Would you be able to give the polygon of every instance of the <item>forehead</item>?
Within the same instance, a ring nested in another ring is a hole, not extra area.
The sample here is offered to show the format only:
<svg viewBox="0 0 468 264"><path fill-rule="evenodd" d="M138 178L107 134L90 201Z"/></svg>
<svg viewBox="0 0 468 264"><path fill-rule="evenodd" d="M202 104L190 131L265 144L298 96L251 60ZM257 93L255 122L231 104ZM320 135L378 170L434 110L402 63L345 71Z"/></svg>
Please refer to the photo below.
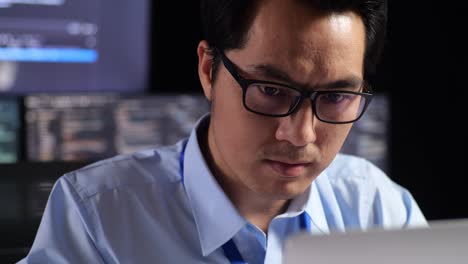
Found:
<svg viewBox="0 0 468 264"><path fill-rule="evenodd" d="M260 3L248 34L245 50L251 53L249 57L253 60L258 59L263 63L281 64L286 69L304 74L321 71L322 75L326 72L335 71L339 68L347 68L355 74L360 75L362 71L365 45L365 29L361 18L353 12L336 13L330 14L317 11L309 5L303 4L298 1L272 0L265 0Z"/></svg>

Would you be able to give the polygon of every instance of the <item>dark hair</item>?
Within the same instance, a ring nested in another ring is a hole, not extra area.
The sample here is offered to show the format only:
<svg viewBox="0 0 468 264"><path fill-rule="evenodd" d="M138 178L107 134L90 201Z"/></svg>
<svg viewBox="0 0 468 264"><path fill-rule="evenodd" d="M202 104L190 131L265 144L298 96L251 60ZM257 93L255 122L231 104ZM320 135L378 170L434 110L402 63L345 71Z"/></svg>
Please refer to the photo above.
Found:
<svg viewBox="0 0 468 264"><path fill-rule="evenodd" d="M258 1L250 0L201 0L201 18L204 37L208 42L211 47L215 47L221 50L227 50L241 48L245 45L247 34L257 10ZM295 0L308 4L321 11L328 13L337 13L347 11L352 11L358 14L362 19L364 23L366 32L366 48L364 62L364 72L365 76L375 73L376 66L381 56L385 40L387 19L387 0ZM219 64L219 56L215 56L213 67L213 80Z"/></svg>

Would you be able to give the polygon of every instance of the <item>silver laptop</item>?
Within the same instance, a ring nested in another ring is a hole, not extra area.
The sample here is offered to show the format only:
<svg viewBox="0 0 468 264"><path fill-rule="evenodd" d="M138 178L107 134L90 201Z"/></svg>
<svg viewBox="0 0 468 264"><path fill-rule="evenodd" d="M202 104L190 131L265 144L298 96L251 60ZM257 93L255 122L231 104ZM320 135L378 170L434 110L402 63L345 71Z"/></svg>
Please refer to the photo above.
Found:
<svg viewBox="0 0 468 264"><path fill-rule="evenodd" d="M283 263L288 264L322 263L331 264L401 264L405 263L418 264L450 264L455 263L468 264L468 219L460 219L429 222L429 228L417 228L401 230L372 230L364 232L332 233L334 234L320 236L303 233L293 236L286 242Z"/></svg>

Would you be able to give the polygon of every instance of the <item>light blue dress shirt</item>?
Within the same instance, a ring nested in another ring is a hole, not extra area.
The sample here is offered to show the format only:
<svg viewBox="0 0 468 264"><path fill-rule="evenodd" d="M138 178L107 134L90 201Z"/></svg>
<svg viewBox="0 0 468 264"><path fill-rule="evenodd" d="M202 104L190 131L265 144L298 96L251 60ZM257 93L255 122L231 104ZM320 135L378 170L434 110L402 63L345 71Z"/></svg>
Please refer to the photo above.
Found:
<svg viewBox="0 0 468 264"><path fill-rule="evenodd" d="M50 196L33 245L28 256L18 263L139 263L228 263L221 246L232 237L245 261L252 264L261 263L282 263L282 248L287 237L300 231L299 216L304 210L310 216L312 234L326 234L333 231L364 230L375 227L392 228L403 228L428 224L409 192L392 181L379 169L364 159L339 154L327 169L323 171L303 194L293 200L286 212L274 218L268 229L268 235L242 217L220 187L210 171L201 152L196 131L206 126L209 118L205 116L188 138L173 146L138 152L131 155L123 155L96 163L65 175L57 181ZM184 184L181 180L179 161L184 143L186 147L184 162Z"/></svg>

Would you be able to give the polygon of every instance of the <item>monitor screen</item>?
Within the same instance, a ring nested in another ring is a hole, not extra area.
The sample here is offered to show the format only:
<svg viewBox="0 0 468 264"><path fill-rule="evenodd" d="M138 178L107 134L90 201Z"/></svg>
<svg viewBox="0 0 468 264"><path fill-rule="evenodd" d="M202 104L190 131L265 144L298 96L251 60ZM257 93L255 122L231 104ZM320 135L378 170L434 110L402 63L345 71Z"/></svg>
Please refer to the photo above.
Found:
<svg viewBox="0 0 468 264"><path fill-rule="evenodd" d="M354 123L349 135L344 144L341 150L342 153L350 154L362 157L367 159L376 165L385 172L389 173L389 135L390 109L388 96L384 94L378 94L374 95L370 104L361 119Z"/></svg>
<svg viewBox="0 0 468 264"><path fill-rule="evenodd" d="M0 163L12 163L17 161L19 157L20 140L19 139L20 128L21 120L20 122L19 104L18 100L14 99L8 99L2 98L0 101Z"/></svg>
<svg viewBox="0 0 468 264"><path fill-rule="evenodd" d="M24 94L38 92L58 92L105 91L136 92L146 90L147 76L149 29L149 0L132 1L118 0L0 0L0 93Z"/></svg>
<svg viewBox="0 0 468 264"><path fill-rule="evenodd" d="M129 98L122 98L116 108L115 114L116 126L116 149L118 153L129 153L147 148L155 147L174 144L182 138L188 137L197 120L204 114L209 111L209 106L207 100L202 95L162 95L160 96L149 96Z"/></svg>
<svg viewBox="0 0 468 264"><path fill-rule="evenodd" d="M175 143L182 138L187 137L198 119L209 110L209 106L205 98L200 95L146 95L127 97L112 94L78 95L34 95L25 97L26 118L27 156L30 161L79 161L96 160L112 156Z"/></svg>
<svg viewBox="0 0 468 264"><path fill-rule="evenodd" d="M99 159L111 156L115 153L112 132L114 129L114 121L112 118L115 105L118 99L117 95L111 94L96 95L60 95L54 96L44 95L28 96L25 98L26 116L26 122L27 156L30 161L54 161L56 160L67 161L87 159Z"/></svg>

